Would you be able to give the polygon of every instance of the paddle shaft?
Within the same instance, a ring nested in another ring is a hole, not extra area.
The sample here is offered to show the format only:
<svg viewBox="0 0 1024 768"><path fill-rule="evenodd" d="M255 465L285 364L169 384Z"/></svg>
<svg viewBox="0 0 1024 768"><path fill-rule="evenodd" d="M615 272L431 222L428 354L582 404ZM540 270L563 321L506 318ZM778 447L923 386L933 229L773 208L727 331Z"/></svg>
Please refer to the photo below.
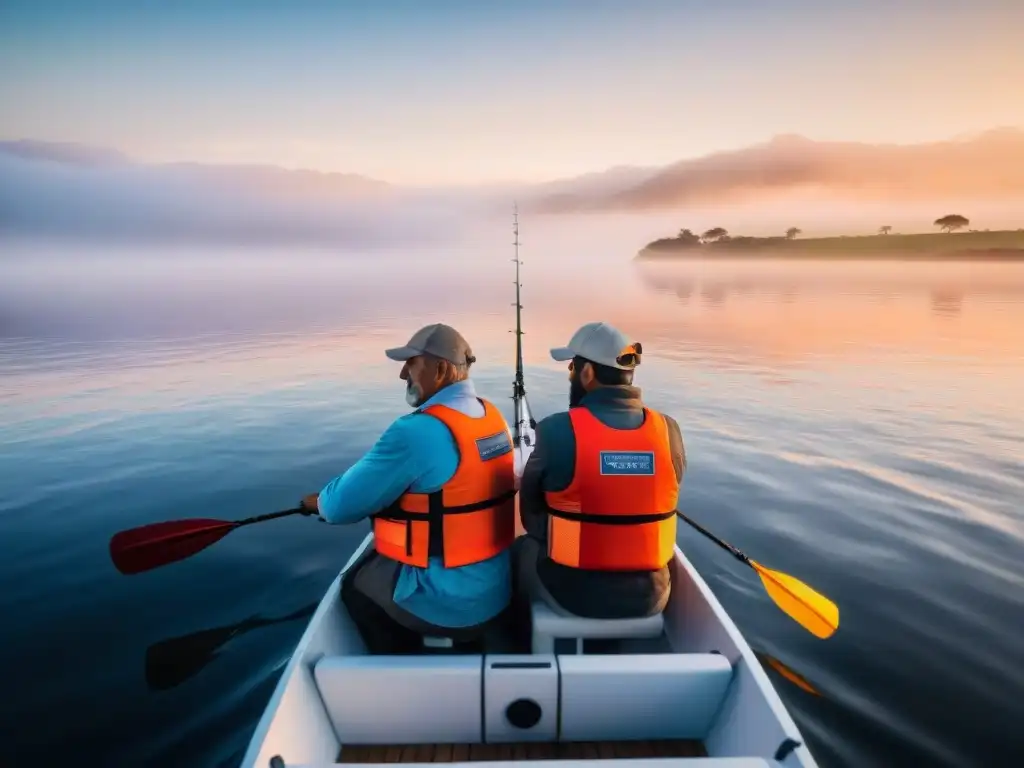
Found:
<svg viewBox="0 0 1024 768"><path fill-rule="evenodd" d="M312 510L308 510L302 507L298 507L292 509L284 510L257 516L235 522L235 527L246 525L298 514L312 515L317 513Z"/></svg>
<svg viewBox="0 0 1024 768"><path fill-rule="evenodd" d="M749 566L753 566L748 556L733 546L722 540L685 515L681 511L676 511L677 516L683 520L699 532L718 545L732 554L737 559Z"/></svg>

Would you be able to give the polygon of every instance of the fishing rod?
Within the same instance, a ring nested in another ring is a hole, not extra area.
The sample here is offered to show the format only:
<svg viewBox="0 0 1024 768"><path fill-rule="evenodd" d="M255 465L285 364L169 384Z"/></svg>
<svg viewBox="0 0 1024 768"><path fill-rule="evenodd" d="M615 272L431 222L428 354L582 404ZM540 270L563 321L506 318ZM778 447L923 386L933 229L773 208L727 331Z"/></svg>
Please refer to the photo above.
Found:
<svg viewBox="0 0 1024 768"><path fill-rule="evenodd" d="M516 290L516 300L513 305L516 309L516 328L512 332L516 334L516 362L515 379L513 385L514 417L513 444L517 448L523 445L531 447L531 435L524 430L528 422L531 432L536 429L536 424L527 400L526 395L523 365L522 342L523 335L521 317L522 311L520 269L522 263L519 257L519 235L518 206L514 205L513 215L514 253L513 261L516 266L515 286Z"/></svg>

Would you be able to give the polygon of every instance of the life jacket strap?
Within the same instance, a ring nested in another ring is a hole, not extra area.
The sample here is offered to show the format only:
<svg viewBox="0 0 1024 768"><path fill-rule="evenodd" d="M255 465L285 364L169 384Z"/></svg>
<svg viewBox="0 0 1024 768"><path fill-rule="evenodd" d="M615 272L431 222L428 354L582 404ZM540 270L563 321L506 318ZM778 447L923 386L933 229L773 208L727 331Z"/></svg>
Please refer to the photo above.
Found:
<svg viewBox="0 0 1024 768"><path fill-rule="evenodd" d="M676 515L675 510L662 513L640 514L599 514L550 509L548 513L552 516L568 520L587 523L625 526L646 524L660 522L670 519Z"/></svg>

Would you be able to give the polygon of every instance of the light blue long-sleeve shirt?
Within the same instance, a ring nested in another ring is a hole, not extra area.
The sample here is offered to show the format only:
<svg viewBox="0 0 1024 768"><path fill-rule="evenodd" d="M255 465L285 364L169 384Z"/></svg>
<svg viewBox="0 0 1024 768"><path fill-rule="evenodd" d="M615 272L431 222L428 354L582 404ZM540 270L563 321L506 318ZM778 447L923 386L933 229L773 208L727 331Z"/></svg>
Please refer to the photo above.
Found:
<svg viewBox="0 0 1024 768"><path fill-rule="evenodd" d="M355 523L387 507L407 491L426 494L436 491L454 475L460 461L453 435L441 421L420 411L434 404L444 405L471 417L482 418L484 411L471 381L465 380L442 389L413 412L394 421L368 452L342 475L329 482L320 493L318 499L320 515L330 523L340 524ZM426 569L402 564L394 592L394 603L425 621L443 627L466 627L481 623L495 616L507 606L511 597L511 555L507 550L491 559L457 568L445 568L440 557L431 557Z"/></svg>

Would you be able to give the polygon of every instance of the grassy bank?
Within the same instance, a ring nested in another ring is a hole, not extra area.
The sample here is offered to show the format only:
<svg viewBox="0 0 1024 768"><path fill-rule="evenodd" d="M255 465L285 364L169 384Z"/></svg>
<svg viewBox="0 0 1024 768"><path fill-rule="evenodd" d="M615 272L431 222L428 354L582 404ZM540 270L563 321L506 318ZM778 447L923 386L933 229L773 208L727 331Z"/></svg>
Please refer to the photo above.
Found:
<svg viewBox="0 0 1024 768"><path fill-rule="evenodd" d="M933 260L969 260L1024 261L1024 229L1001 231L978 231L951 233L897 234L817 238L755 237L732 237L711 241L702 241L686 231L678 237L658 239L646 245L636 256L642 259L775 258Z"/></svg>

